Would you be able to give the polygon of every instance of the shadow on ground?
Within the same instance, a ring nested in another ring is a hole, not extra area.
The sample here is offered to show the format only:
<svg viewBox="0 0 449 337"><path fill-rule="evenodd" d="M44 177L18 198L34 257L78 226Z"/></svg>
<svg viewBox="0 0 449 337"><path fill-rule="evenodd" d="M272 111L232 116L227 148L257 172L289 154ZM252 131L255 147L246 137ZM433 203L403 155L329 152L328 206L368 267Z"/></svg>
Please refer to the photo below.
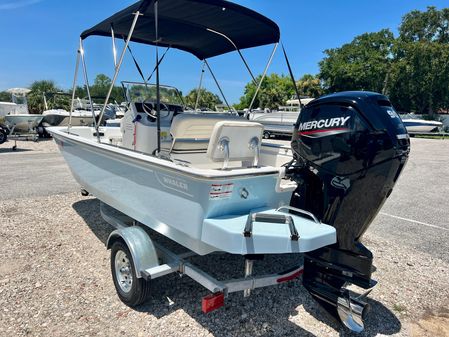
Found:
<svg viewBox="0 0 449 337"><path fill-rule="evenodd" d="M33 151L30 149L25 149L18 147L17 148L13 150L13 145L9 146L11 147L4 147L0 148L0 154L7 153L15 153L26 152Z"/></svg>
<svg viewBox="0 0 449 337"><path fill-rule="evenodd" d="M250 298L243 298L242 293L232 293L226 300L224 307L208 314L203 314L201 310L201 298L209 294L202 286L187 277L172 274L152 281L152 296L148 303L135 308L135 310L148 313L159 319L172 313L177 310L184 311L215 336L314 336L314 334L304 329L291 320L300 313L304 325L317 324L312 317L336 330L342 336L362 336L391 335L401 330L401 323L391 311L379 302L371 299L367 300L371 306L371 313L366 321L365 330L362 334L353 334L343 327L331 317L322 310L305 289L301 286L299 281L282 284L278 286L259 289L254 290ZM206 256L199 256L192 259L193 263L218 279L241 278L243 273L244 261L241 256L226 254L213 254ZM104 244L113 228L102 219L99 212L100 202L96 199L88 199L74 203L73 208L84 220L99 240ZM272 273L301 262L297 255L288 254L286 255L267 255L263 261L257 261L254 267L254 274ZM172 241L156 233L150 232L151 237L174 251L182 252L183 248ZM302 307L306 312L299 313L297 308L302 311Z"/></svg>

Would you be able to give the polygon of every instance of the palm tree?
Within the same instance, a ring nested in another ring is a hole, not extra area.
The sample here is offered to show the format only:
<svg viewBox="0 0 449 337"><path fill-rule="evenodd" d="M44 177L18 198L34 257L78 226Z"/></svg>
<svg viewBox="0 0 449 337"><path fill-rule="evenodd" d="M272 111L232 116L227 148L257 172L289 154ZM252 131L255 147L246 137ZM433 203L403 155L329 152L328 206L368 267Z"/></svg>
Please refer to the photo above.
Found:
<svg viewBox="0 0 449 337"><path fill-rule="evenodd" d="M45 110L45 106L43 96L46 93L52 93L62 91L55 85L54 81L48 80L37 81L33 82L30 88L31 90L27 97L28 102L28 106L30 113L41 114ZM69 108L67 103L67 107L63 104L65 108ZM52 105L50 101L49 103L50 107Z"/></svg>

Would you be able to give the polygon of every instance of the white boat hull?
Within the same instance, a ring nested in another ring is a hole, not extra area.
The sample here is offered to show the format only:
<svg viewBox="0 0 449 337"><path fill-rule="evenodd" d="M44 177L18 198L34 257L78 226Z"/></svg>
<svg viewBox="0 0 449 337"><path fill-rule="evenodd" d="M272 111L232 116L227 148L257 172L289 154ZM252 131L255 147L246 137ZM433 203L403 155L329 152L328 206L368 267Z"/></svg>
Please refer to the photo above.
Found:
<svg viewBox="0 0 449 337"><path fill-rule="evenodd" d="M13 115L9 115L5 116L6 123L11 130L15 133L21 133L34 132L41 121L42 121L43 117L42 115L30 114L15 114Z"/></svg>
<svg viewBox="0 0 449 337"><path fill-rule="evenodd" d="M292 242L286 228L276 224L268 224L277 226L276 236L267 224L255 225L254 235L249 241L244 238L242 233L245 225L245 216L256 210L271 210L289 203L292 191L276 191L279 173L273 168L259 169L259 174L253 174L254 169L244 169L239 173L218 170L215 174L209 174L213 170L206 170L204 175L198 174L195 169L177 165L171 162L110 145L102 144L63 132L63 128L49 128L75 178L81 186L105 203L195 252L202 255L215 251L225 251L238 254L285 253L301 252L319 248L335 242L335 228L325 225L318 225L307 219L295 216L297 226L301 229L311 227L315 233L311 236L306 235L296 242ZM235 218L231 226L222 218L228 219ZM217 236L220 232L228 233L221 237ZM244 189L247 193L246 198L242 197ZM73 128L73 133L77 133L77 128ZM113 128L104 128L105 132Z"/></svg>
<svg viewBox="0 0 449 337"><path fill-rule="evenodd" d="M299 114L298 110L294 112L273 112L269 113L261 112L254 112L250 114L249 119L252 121L260 123L264 125L264 130L273 133L291 135L293 131L294 125L298 118Z"/></svg>
<svg viewBox="0 0 449 337"><path fill-rule="evenodd" d="M70 112L63 110L48 110L43 112L44 117L42 123L44 127L59 126L68 126L70 119ZM95 123L91 111L84 111L80 112L75 110L72 114L71 126L91 126ZM95 113L97 117L99 113L96 111Z"/></svg>
<svg viewBox="0 0 449 337"><path fill-rule="evenodd" d="M435 131L437 129L442 127L444 125L440 122L434 121L429 121L418 119L403 119L404 126L406 127L408 133L423 133Z"/></svg>

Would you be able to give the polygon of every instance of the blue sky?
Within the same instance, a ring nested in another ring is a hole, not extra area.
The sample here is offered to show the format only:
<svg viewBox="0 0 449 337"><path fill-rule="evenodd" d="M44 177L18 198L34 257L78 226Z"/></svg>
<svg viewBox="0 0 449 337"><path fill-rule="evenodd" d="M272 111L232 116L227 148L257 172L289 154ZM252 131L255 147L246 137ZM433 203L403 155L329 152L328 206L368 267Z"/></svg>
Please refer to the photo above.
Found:
<svg viewBox="0 0 449 337"><path fill-rule="evenodd" d="M135 1L127 0L0 0L0 29L3 37L0 49L0 90L29 86L34 80L45 79L54 80L62 89L68 89L72 82L79 33ZM433 5L440 9L449 5L447 0L422 1L418 0L378 0L374 1L352 0L317 0L313 1L297 0L234 0L238 3L260 12L278 23L296 78L306 73L319 73L318 62L323 58L325 49L338 47L350 41L357 35L389 28L396 34L403 15L414 9L425 10L427 6ZM201 62L187 53L171 50L167 55L161 70L161 82L177 87L185 93L198 85ZM250 79L237 54L231 53L210 60L211 67L215 72L229 101L235 104L243 92L244 86ZM105 73L112 78L113 64L110 39L92 36L85 43L87 65L91 83L97 73ZM262 73L272 47L262 47L242 51L254 73ZM132 48L145 73L151 72L155 61L154 48L133 44ZM127 55L119 80L139 80L139 76L129 55ZM288 73L279 49L270 71L280 73ZM212 78L208 74L205 78L205 87L217 93ZM78 84L83 84L80 76Z"/></svg>

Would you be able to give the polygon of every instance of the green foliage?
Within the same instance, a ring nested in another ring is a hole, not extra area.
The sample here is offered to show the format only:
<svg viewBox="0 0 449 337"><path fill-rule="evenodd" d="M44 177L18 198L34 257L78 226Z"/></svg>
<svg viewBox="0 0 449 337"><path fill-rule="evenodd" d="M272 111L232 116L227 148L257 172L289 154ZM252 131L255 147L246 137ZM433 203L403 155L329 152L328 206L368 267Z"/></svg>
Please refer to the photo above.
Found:
<svg viewBox="0 0 449 337"><path fill-rule="evenodd" d="M316 75L306 74L297 81L297 86L299 91L302 95L314 98L317 98L323 95L324 91L320 78Z"/></svg>
<svg viewBox="0 0 449 337"><path fill-rule="evenodd" d="M397 109L401 111L415 111L419 113L432 115L436 111L449 108L449 8L438 10L434 7L428 7L426 11L415 10L405 15L399 28L400 36L395 39L392 33L385 29L375 33L367 33L356 37L352 42L341 47L324 51L327 55L320 63L320 76L328 92L332 92L348 90L366 90L382 92L388 95Z"/></svg>
<svg viewBox="0 0 449 337"><path fill-rule="evenodd" d="M429 6L425 12L417 10L412 11L404 16L401 24L399 28L400 38L405 42L434 42L447 44L449 41L449 8L445 8L439 11L433 6Z"/></svg>
<svg viewBox="0 0 449 337"><path fill-rule="evenodd" d="M285 104L286 100L290 99L295 93L294 87L290 77L273 73L273 74L266 76L262 84L259 92L253 104L252 108L265 108L276 109L280 106ZM240 103L235 105L235 109L244 109L249 107L257 88L255 84L251 80L245 87L244 94L240 99ZM257 83L261 80L261 74L256 79Z"/></svg>
<svg viewBox="0 0 449 337"><path fill-rule="evenodd" d="M399 110L408 111L412 110L420 113L433 115L435 111L449 108L449 7L439 11L434 7L428 7L427 11L423 12L415 10L405 15L399 28L400 35L394 49L395 57L391 72L391 78L388 89L391 98Z"/></svg>
<svg viewBox="0 0 449 337"><path fill-rule="evenodd" d="M403 111L415 111L421 114L432 114L442 108L447 108L449 105L449 65L447 60L449 60L449 50L448 45L434 42L401 42L398 43L398 55L392 68L390 81L388 90L391 99L398 110Z"/></svg>
<svg viewBox="0 0 449 337"><path fill-rule="evenodd" d="M30 113L37 114L41 114L45 110L46 110L44 102L44 94L54 93L61 91L55 84L52 80L42 80L33 82L30 88L31 92L27 95L28 107ZM48 101L49 108L69 108L69 103L68 99L61 98L57 101Z"/></svg>
<svg viewBox="0 0 449 337"><path fill-rule="evenodd" d="M346 44L339 48L325 50L326 57L319 63L320 67L320 78L324 81L324 85L328 92L332 92L350 90L366 90L379 92L383 91L391 62L393 44L395 39L392 32L388 29L384 29L376 33L367 33L357 36L351 43Z"/></svg>
<svg viewBox="0 0 449 337"><path fill-rule="evenodd" d="M87 91L85 86L77 86L75 89L75 97L80 98L84 98L88 96Z"/></svg>
<svg viewBox="0 0 449 337"><path fill-rule="evenodd" d="M112 81L107 75L103 74L98 74L95 79L93 84L90 88L91 95L94 102L99 103L103 103L106 97L110 87ZM114 101L121 102L124 100L123 93L123 89L119 86L114 86L113 91L112 89L111 97L110 101ZM87 93L84 88L85 95L83 97L87 97Z"/></svg>
<svg viewBox="0 0 449 337"><path fill-rule="evenodd" d="M222 104L222 102L219 97L219 96L203 88L200 91L200 95L198 107L200 109L209 109L214 110L216 105ZM184 98L185 104L193 109L195 107L197 99L198 89L192 89Z"/></svg>
<svg viewBox="0 0 449 337"><path fill-rule="evenodd" d="M4 91L2 92L0 92L0 102L12 102L11 94L8 93Z"/></svg>

